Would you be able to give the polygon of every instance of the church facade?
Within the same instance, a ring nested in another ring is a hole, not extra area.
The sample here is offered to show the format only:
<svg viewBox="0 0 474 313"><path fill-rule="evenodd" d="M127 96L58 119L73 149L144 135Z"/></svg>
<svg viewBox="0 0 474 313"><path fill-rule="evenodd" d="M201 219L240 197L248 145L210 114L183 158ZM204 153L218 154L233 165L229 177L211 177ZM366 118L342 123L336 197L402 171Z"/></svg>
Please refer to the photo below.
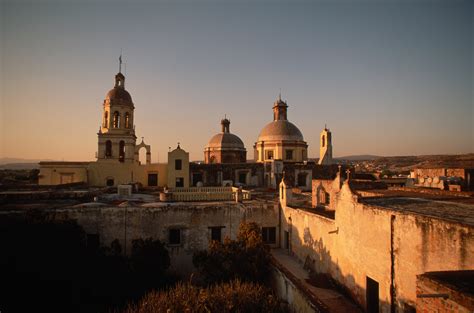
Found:
<svg viewBox="0 0 474 313"><path fill-rule="evenodd" d="M321 155L324 161L320 165L308 160L308 146L301 131L287 119L288 104L279 96L273 106L273 120L262 129L254 145L254 160L247 163L247 151L242 140L236 134L230 133L230 120L226 117L221 120L221 132L211 137L204 149L204 162L190 162L188 153L179 146L168 154L168 163L151 163L151 148L142 138L138 144L135 130L134 115L135 105L130 94L125 87L125 77L120 70L115 76L114 87L107 93L102 105L101 122L98 133L98 146L96 154L96 161L86 162L40 162L39 185L58 185L74 183L85 183L91 186L112 186L135 183L145 187L164 187L219 186L234 185L276 188L284 173L294 184L305 190L311 190L311 180L323 173L335 174L336 169L333 165L331 136L329 130L325 129L325 140L321 140ZM146 152L146 161L143 165L139 159L139 153L143 148Z"/></svg>

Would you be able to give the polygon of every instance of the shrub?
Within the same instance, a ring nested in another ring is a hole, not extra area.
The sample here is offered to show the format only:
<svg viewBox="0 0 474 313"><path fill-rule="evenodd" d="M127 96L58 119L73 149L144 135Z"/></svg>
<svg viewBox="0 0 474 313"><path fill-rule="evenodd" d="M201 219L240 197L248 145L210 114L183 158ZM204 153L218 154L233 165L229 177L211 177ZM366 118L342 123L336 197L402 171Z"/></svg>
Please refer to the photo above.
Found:
<svg viewBox="0 0 474 313"><path fill-rule="evenodd" d="M255 223L244 223L240 224L237 240L230 240L227 238L221 243L214 241L210 243L208 250L201 251L194 254L193 258L193 262L203 280L208 284L220 282L227 282L234 279L239 279L244 281L261 282L266 281L270 274L269 263L270 265L270 256L268 247L264 244L262 240L260 227Z"/></svg>
<svg viewBox="0 0 474 313"><path fill-rule="evenodd" d="M230 282L215 285L205 288L201 288L194 286L189 283L179 283L173 288L161 293L154 291L147 294L138 304L129 306L123 313L146 313L165 312L169 313L180 312L280 312L288 312L286 305L282 304L272 293L269 289L259 284L235 280Z"/></svg>

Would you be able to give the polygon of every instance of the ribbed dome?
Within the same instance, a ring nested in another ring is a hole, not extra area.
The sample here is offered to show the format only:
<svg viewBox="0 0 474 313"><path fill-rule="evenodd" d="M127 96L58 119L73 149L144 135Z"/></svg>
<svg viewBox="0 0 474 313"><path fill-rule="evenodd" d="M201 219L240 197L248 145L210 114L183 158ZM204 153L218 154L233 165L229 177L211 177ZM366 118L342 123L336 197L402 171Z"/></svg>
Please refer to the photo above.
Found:
<svg viewBox="0 0 474 313"><path fill-rule="evenodd" d="M244 145L241 139L237 136L231 133L222 132L213 136L209 141L206 147L207 148L211 148L232 149L245 149Z"/></svg>
<svg viewBox="0 0 474 313"><path fill-rule="evenodd" d="M119 87L115 87L109 91L106 96L106 99L112 100L117 100L122 101L124 105L125 104L133 105L132 99L130 94L123 88Z"/></svg>
<svg viewBox="0 0 474 313"><path fill-rule="evenodd" d="M286 120L276 120L271 122L265 126L259 134L258 141L280 141L284 140L293 141L304 141L303 135L299 129L295 125L290 122Z"/></svg>

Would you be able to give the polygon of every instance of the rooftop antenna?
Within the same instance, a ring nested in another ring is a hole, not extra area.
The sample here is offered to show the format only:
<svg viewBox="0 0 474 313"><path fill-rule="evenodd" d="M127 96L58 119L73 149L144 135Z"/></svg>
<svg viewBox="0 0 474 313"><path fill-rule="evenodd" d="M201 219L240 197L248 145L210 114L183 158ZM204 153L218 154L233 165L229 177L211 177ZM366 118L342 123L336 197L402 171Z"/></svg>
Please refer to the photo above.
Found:
<svg viewBox="0 0 474 313"><path fill-rule="evenodd" d="M279 100L281 100L281 86L279 89Z"/></svg>

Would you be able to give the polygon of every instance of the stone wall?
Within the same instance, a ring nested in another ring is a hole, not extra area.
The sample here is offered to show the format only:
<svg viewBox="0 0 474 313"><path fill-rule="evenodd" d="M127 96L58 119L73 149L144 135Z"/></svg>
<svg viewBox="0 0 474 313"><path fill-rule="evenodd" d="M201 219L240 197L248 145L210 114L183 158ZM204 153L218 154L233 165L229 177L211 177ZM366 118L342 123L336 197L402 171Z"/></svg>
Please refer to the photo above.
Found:
<svg viewBox="0 0 474 313"><path fill-rule="evenodd" d="M113 240L118 239L126 252L130 253L133 239L153 237L168 244L169 228L177 228L181 230L181 245L167 245L171 259L172 269L181 275L187 276L193 268L192 263L192 254L198 250L207 249L210 239L210 227L222 227L222 239L227 236L235 240L241 221L249 221L258 223L261 227L276 227L277 234L279 233L278 222L278 204L271 202L252 201L244 204L231 202L185 203L164 204L158 203L146 204L141 206L127 205L123 204L117 207L95 207L79 206L49 212L54 219L70 219L77 220L78 224L82 226L88 234L98 234L102 245L109 246ZM276 247L279 243L279 239L277 235Z"/></svg>
<svg viewBox="0 0 474 313"><path fill-rule="evenodd" d="M472 288L473 271L455 271L453 272L435 272L423 274L418 276L417 285L417 312L425 313L432 312L448 312L465 313L474 312L474 297L471 290L466 290L466 288ZM448 283L442 281L448 276ZM463 288L457 288L458 283Z"/></svg>
<svg viewBox="0 0 474 313"><path fill-rule="evenodd" d="M474 269L474 242L473 227L436 218L359 203L357 198L346 182L337 196L335 220L305 210L288 206L282 200L282 239L285 231L289 232L292 252L304 263L318 272L327 273L347 289L352 296L362 307L366 307L366 285L369 278L378 283L380 312L390 312L391 302L400 309L416 306L416 276L427 271L442 270Z"/></svg>
<svg viewBox="0 0 474 313"><path fill-rule="evenodd" d="M310 299L304 294L300 287L296 285L294 281L289 277L290 276L276 267L273 267L272 274L272 287L278 297L282 300L287 302L290 308L293 312L306 313L327 312L317 308L316 306L312 304Z"/></svg>

